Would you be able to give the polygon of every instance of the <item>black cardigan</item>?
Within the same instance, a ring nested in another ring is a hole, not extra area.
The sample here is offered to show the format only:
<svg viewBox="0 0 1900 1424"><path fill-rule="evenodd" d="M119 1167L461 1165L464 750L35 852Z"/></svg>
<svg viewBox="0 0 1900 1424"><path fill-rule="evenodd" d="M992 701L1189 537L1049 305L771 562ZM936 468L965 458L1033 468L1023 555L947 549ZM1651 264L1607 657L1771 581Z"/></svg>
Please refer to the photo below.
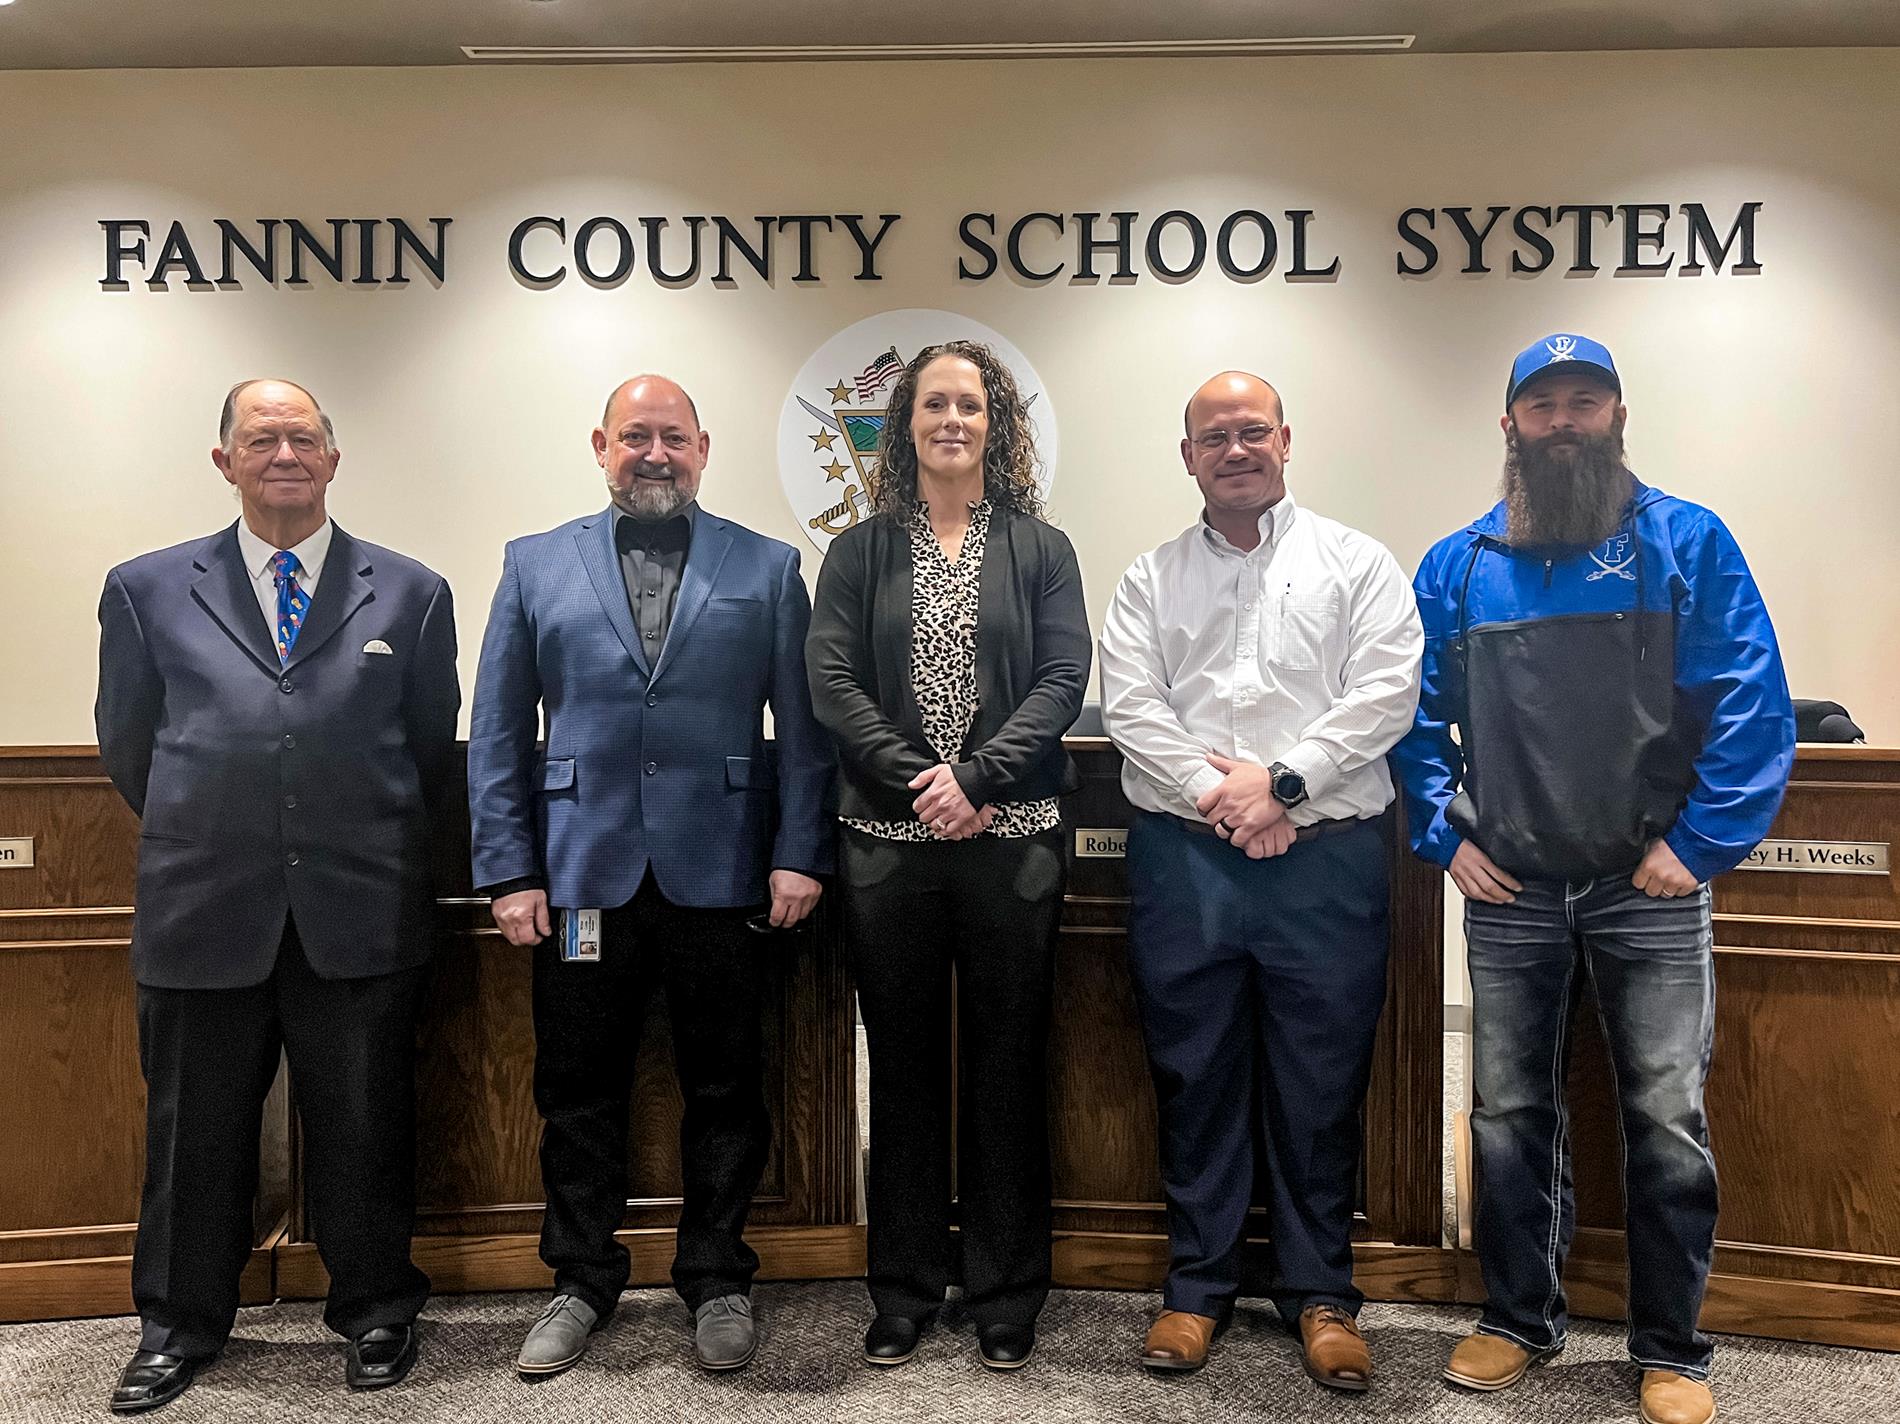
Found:
<svg viewBox="0 0 1900 1424"><path fill-rule="evenodd" d="M953 772L972 806L1046 798L1077 789L1080 779L1060 740L1080 712L1090 669L1092 648L1077 557L1066 535L1037 519L998 506L992 513L980 576L976 650L977 712ZM901 821L913 817L911 779L940 761L927 740L911 681L913 567L908 527L882 514L860 522L831 542L818 579L806 654L815 714L839 743L842 815Z"/></svg>

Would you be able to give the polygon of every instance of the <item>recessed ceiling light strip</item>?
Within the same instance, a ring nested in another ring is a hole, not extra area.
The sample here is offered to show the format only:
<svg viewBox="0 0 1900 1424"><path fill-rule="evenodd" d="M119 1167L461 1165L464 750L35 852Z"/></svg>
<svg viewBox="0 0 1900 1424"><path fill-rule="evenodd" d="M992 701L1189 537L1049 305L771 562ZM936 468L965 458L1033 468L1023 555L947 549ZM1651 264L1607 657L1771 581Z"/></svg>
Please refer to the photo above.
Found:
<svg viewBox="0 0 1900 1424"><path fill-rule="evenodd" d="M480 61L631 63L874 61L1133 57L1233 57L1302 53L1368 53L1408 51L1414 43L1415 35L1366 35L1236 39L901 45L624 46L464 45L462 51L468 59Z"/></svg>

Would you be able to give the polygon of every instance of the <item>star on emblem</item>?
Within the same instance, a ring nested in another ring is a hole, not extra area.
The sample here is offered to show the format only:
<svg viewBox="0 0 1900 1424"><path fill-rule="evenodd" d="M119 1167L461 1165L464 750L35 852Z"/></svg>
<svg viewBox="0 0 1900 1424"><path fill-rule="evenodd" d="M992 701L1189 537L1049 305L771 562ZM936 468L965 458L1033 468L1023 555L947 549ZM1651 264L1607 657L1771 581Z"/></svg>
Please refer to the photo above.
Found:
<svg viewBox="0 0 1900 1424"><path fill-rule="evenodd" d="M827 389L834 405L842 405L848 402L852 393L852 387L842 379L832 387Z"/></svg>
<svg viewBox="0 0 1900 1424"><path fill-rule="evenodd" d="M848 467L837 461L834 456L833 462L823 468L829 480L842 480L847 472Z"/></svg>
<svg viewBox="0 0 1900 1424"><path fill-rule="evenodd" d="M814 443L814 451L821 450L830 451L836 438L836 432L829 430L822 430L810 436Z"/></svg>

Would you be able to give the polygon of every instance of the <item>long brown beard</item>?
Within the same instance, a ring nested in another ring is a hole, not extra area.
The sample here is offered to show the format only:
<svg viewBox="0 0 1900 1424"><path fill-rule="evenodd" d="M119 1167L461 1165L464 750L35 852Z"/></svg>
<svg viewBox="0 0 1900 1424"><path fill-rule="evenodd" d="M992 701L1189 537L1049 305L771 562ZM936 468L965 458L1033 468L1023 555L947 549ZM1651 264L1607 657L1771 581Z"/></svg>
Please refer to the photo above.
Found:
<svg viewBox="0 0 1900 1424"><path fill-rule="evenodd" d="M1591 548L1601 543L1618 530L1633 487L1633 478L1626 466L1620 418L1608 434L1596 436L1552 436L1533 442L1521 439L1514 428L1507 432L1502 487L1508 522L1508 540L1513 546Z"/></svg>

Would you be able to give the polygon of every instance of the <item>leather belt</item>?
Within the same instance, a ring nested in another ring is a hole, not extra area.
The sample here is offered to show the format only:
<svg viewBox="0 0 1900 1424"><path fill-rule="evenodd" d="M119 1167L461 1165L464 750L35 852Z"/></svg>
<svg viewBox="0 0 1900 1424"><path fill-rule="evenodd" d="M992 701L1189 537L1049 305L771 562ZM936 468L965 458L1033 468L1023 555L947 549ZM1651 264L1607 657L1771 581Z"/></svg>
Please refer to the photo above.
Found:
<svg viewBox="0 0 1900 1424"><path fill-rule="evenodd" d="M1312 841L1347 832L1376 822L1376 817L1366 818L1329 818L1296 828L1295 843ZM1215 826L1202 821L1167 813L1176 824L1191 833L1221 839Z"/></svg>

